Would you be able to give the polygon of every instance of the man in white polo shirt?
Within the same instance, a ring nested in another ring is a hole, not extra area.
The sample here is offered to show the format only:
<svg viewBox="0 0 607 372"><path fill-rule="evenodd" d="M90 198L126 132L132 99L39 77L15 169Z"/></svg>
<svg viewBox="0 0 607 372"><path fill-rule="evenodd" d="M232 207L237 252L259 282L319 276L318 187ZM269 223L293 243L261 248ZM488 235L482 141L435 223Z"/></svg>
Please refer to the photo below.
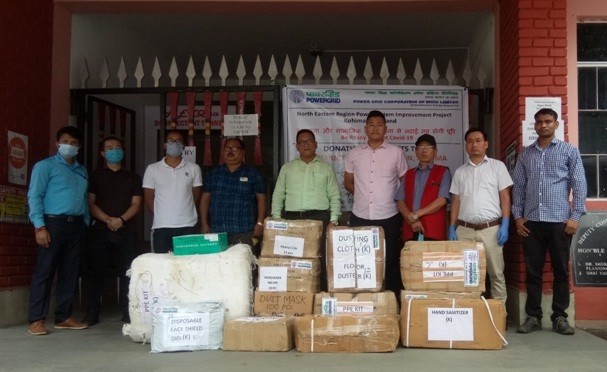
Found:
<svg viewBox="0 0 607 372"><path fill-rule="evenodd" d="M199 233L197 209L201 196L202 177L200 167L196 164L186 161L182 156L184 137L179 131L171 131L167 133L165 148L167 156L158 162L149 165L145 172L143 180L144 202L149 211L154 215L152 229L152 252L157 253L166 253L173 250L172 237Z"/></svg>
<svg viewBox="0 0 607 372"><path fill-rule="evenodd" d="M486 156L488 145L487 135L484 130L477 128L470 128L465 135L465 141L466 150L469 156L469 161L461 166L455 171L450 190L452 197L449 232L449 240L467 240L481 242L485 245L487 264L487 272L490 278L492 298L500 300L505 304L507 297L506 283L504 273L504 260L502 248L508 238L508 233L511 201L510 196L510 188L513 182L504 163Z"/></svg>

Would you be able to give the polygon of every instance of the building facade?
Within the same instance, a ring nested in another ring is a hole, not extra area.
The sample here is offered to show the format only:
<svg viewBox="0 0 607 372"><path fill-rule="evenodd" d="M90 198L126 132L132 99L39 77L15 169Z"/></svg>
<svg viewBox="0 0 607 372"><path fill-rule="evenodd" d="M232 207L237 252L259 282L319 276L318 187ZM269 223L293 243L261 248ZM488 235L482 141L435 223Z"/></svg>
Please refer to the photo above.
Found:
<svg viewBox="0 0 607 372"><path fill-rule="evenodd" d="M591 0L538 0L332 1L311 3L302 1L181 1L145 1L25 0L8 4L0 17L1 43L4 58L0 63L3 84L0 90L0 114L5 118L1 124L0 141L9 142L9 131L27 136L27 175L31 173L32 165L55 151L54 134L58 128L74 120L71 113L70 90L75 87L73 76L77 73L70 56L77 52L72 49L72 19L76 14L139 13L165 13L210 12L224 15L253 13L280 14L315 12L339 15L380 10L387 13L431 12L490 12L494 19L492 49L494 72L490 75L494 93L491 103L493 107L490 123L494 156L504 161L513 143L518 154L522 147L521 123L525 118L525 98L530 97L560 97L566 140L583 149L588 148L597 153L606 154L607 132L591 129L605 127L601 110L607 109L600 87L606 90L601 53L591 61L579 60L578 44L588 43L579 38L582 25L607 23L607 5ZM32 225L24 223L0 222L0 326L22 322L25 318L29 280L35 260L35 243ZM525 267L520 241L513 234L505 249L509 295L508 311L512 321L520 319L525 297ZM603 310L607 305L607 296L602 296L605 288L574 286L572 281L573 300L571 307L573 317L577 320L607 319ZM600 169L604 158L596 157L598 173L591 181L596 192L587 199L587 210L593 213L607 213L607 197L604 193ZM0 163L0 186L23 190L27 187L9 182L9 149L5 146ZM545 294L549 299L551 285L550 278L546 275ZM604 143L597 150L592 143Z"/></svg>

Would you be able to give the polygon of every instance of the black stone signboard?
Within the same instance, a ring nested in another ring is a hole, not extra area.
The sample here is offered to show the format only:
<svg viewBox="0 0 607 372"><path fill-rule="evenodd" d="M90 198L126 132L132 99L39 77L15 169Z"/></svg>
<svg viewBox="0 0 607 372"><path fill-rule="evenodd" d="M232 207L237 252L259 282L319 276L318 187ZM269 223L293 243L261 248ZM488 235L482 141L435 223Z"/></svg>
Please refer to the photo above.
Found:
<svg viewBox="0 0 607 372"><path fill-rule="evenodd" d="M592 287L607 286L607 213L590 213L582 217L577 234L573 236L572 245L572 251L574 278L574 282L576 286L585 287Z"/></svg>

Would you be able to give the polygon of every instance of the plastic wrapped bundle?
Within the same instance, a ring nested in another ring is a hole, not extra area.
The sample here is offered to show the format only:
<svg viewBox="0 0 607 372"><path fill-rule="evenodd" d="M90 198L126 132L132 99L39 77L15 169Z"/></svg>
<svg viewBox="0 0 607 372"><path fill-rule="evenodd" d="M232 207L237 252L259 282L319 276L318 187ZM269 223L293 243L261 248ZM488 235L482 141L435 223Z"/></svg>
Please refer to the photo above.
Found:
<svg viewBox="0 0 607 372"><path fill-rule="evenodd" d="M254 258L248 245L238 244L221 253L204 255L175 256L171 253L163 254L145 254L138 257L133 261L130 271L131 279L129 289L129 311L131 323L123 327L123 333L136 342L150 342L152 331L152 312L154 307L166 304L178 305L205 302L219 302L225 309L225 318L230 319L251 315L253 290L252 285L252 269Z"/></svg>

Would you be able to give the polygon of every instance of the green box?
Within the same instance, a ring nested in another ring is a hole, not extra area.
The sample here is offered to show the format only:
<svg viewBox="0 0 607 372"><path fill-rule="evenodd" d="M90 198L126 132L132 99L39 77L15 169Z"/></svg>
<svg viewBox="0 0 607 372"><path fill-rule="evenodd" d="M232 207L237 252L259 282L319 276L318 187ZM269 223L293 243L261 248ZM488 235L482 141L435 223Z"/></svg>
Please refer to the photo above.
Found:
<svg viewBox="0 0 607 372"><path fill-rule="evenodd" d="M173 237L173 253L176 255L185 255L202 254L219 253L225 251L228 247L228 242L227 233L223 232L222 233L196 234Z"/></svg>

